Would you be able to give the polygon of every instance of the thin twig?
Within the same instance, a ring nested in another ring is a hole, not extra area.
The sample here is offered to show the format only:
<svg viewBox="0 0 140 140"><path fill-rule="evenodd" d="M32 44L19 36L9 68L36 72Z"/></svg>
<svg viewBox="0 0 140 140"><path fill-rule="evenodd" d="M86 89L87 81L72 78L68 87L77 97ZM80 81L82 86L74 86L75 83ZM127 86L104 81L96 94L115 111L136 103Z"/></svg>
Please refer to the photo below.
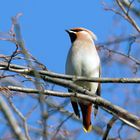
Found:
<svg viewBox="0 0 140 140"><path fill-rule="evenodd" d="M140 60L139 60L135 58L130 55L131 49L131 47L132 45L134 43L130 44L131 46L129 47L128 54L125 54L121 52L110 49L104 46L99 46L99 50L100 48L106 50L107 50L107 51L115 54L120 55L124 57L125 57L133 62L138 65L140 65Z"/></svg>
<svg viewBox="0 0 140 140"><path fill-rule="evenodd" d="M135 42L136 38L135 37L130 40L129 41L128 56L128 58L131 57L130 55L132 48L133 43Z"/></svg>
<svg viewBox="0 0 140 140"><path fill-rule="evenodd" d="M8 66L7 66L9 70L9 68L10 64L12 60L16 55L18 50L18 45L16 45L16 49L15 50L12 54L8 62Z"/></svg>
<svg viewBox="0 0 140 140"><path fill-rule="evenodd" d="M103 139L101 140L107 140L108 136L109 133L114 123L116 122L117 118L113 116L109 122L108 122L106 130L103 136Z"/></svg>
<svg viewBox="0 0 140 140"><path fill-rule="evenodd" d="M78 92L77 94L73 93L57 92L59 91L44 90L43 94L46 95L62 97L64 98L69 97L75 97L79 99L86 100L92 102L100 107L114 116L115 116L122 121L128 125L140 131L140 122L138 117L128 112L122 108L116 105L114 105L110 102L104 99L103 98L96 95L93 96L93 93L87 90L83 89L83 88L69 82L68 84L67 82L67 87L68 87ZM27 94L27 93L32 94L30 93L39 94L39 90L27 88L17 87L12 86L8 86L9 90L23 92ZM61 82L57 80L57 84L63 85L62 84ZM62 81L64 82L63 79ZM66 84L65 85L66 87Z"/></svg>
<svg viewBox="0 0 140 140"><path fill-rule="evenodd" d="M39 99L42 99L43 88L40 81L41 78L37 70L35 69L39 66L37 65L38 66L34 66L30 60L30 59L34 57L31 57L31 56L25 47L25 45L24 41L22 37L21 29L20 25L18 21L19 17L23 14L20 13L18 14L14 17L12 18L12 22L14 26L15 37L17 41L17 43L22 52L23 56L25 57L27 61L26 61L28 66L32 68L33 70L34 77L35 81L32 83L35 85L36 89L38 89L40 92L40 97L39 95L38 99L40 103L40 108L42 116L42 121L44 122L43 125L44 133L46 133L46 118L44 118L44 114L46 113L46 110L44 110L44 104L42 100ZM46 135L42 135L44 136L43 139L45 140L47 139Z"/></svg>
<svg viewBox="0 0 140 140"><path fill-rule="evenodd" d="M26 118L24 116L13 103L11 100L11 98L7 98L11 106L16 113L21 119L23 122L24 127L25 131L25 135L27 140L31 140L29 134L28 126L26 120Z"/></svg>
<svg viewBox="0 0 140 140"><path fill-rule="evenodd" d="M61 122L57 128L57 129L53 137L52 136L52 140L55 139L55 138L60 130L62 126L67 120L71 118L73 114L70 115L65 119Z"/></svg>
<svg viewBox="0 0 140 140"><path fill-rule="evenodd" d="M120 139L121 139L121 131L123 128L125 124L123 122L118 130L118 134Z"/></svg>
<svg viewBox="0 0 140 140"><path fill-rule="evenodd" d="M23 134L22 135L22 131L18 124L18 123L14 117L13 113L12 112L4 100L2 96L0 98L0 106L1 110L3 113L5 117L9 123L9 125L14 133L18 140L25 140L25 138Z"/></svg>
<svg viewBox="0 0 140 140"><path fill-rule="evenodd" d="M135 0L133 0L130 2L129 3L127 11L127 15L128 15L132 4L134 1Z"/></svg>
<svg viewBox="0 0 140 140"><path fill-rule="evenodd" d="M131 25L140 33L140 28L139 27L133 18L129 15L127 11L124 7L120 1L121 0L116 0L116 1L118 5L121 9L124 14L127 18L124 19L127 19L128 22L132 24Z"/></svg>
<svg viewBox="0 0 140 140"><path fill-rule="evenodd" d="M138 18L140 15L140 10L136 7L135 7L131 4L131 5L130 7L130 2L127 0L122 0L123 5L128 8L128 6L131 11L131 13L132 11L134 15L135 14ZM132 0L131 3L132 3L134 0Z"/></svg>
<svg viewBox="0 0 140 140"><path fill-rule="evenodd" d="M102 42L95 45L100 47L101 46L108 46L114 44L119 44L119 43L127 41L132 40L135 38L136 40L136 38L140 38L140 34L135 34L137 35L133 35L124 37L118 37L117 39L117 37L114 39L110 41Z"/></svg>
<svg viewBox="0 0 140 140"><path fill-rule="evenodd" d="M139 84L140 82L140 78L124 78L126 77L118 78L93 78L95 77L91 78L78 76L74 76L62 74L57 73L49 71L47 71L39 70L38 72L41 76L42 79L44 77L46 80L46 82L49 77L56 78L58 78L68 80L70 80L74 82L77 81L82 81L93 82L108 83L122 83L122 84L126 83ZM31 68L24 67L19 65L11 64L10 65L10 70L7 71L16 72L22 74L28 75L30 76L34 76L33 71ZM7 70L7 63L0 63L0 70Z"/></svg>

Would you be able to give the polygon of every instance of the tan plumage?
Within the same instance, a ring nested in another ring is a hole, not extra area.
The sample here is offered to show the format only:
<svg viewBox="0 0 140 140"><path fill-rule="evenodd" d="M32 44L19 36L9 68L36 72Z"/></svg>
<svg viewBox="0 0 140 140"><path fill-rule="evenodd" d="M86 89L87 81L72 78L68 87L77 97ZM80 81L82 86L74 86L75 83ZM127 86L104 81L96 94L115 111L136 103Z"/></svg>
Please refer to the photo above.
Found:
<svg viewBox="0 0 140 140"><path fill-rule="evenodd" d="M70 37L72 45L70 49L67 57L66 66L66 74L71 75L79 76L94 77L100 77L100 61L96 48L94 44L94 40L96 40L96 37L91 31L84 28L72 28L74 29L66 30L68 33ZM75 113L79 118L80 116L78 105L79 105L81 109L83 120L84 131L89 132L91 129L91 119L92 107L92 103L82 100L76 100L75 98L71 98L71 103ZM81 86L86 89L90 90L93 94L97 94L100 95L100 84L98 83L87 82L79 81L81 82L76 82L77 85ZM96 116L98 107L96 105L95 108L94 113Z"/></svg>

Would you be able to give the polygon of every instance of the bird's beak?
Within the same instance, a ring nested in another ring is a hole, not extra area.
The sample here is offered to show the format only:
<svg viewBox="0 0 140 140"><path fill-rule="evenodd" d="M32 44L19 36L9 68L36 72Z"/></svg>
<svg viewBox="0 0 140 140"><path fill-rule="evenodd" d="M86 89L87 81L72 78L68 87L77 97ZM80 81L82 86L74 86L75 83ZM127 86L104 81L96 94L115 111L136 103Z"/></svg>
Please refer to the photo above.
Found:
<svg viewBox="0 0 140 140"><path fill-rule="evenodd" d="M70 31L66 29L65 31L68 33L70 33Z"/></svg>

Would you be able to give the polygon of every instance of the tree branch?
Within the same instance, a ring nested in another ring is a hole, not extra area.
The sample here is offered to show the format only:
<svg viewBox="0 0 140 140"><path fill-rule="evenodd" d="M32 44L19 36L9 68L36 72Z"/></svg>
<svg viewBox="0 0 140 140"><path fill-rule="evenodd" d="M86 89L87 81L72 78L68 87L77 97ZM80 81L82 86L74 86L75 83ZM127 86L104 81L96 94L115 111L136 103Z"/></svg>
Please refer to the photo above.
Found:
<svg viewBox="0 0 140 140"><path fill-rule="evenodd" d="M46 81L48 81L47 78L48 77L64 79L66 80L70 80L74 82L79 81L93 82L108 83L132 83L139 84L140 82L140 78L92 78L77 76L73 76L62 74L55 73L50 71L39 70L37 71L41 76L45 77L46 75ZM7 70L13 72L15 72L31 76L34 76L34 71L36 70L33 70L33 69L18 65L12 64L10 64L10 69L7 69L7 63L1 62L0 63L0 70Z"/></svg>
<svg viewBox="0 0 140 140"><path fill-rule="evenodd" d="M120 0L116 0L117 3L119 7L120 7L126 18L124 19L127 19L128 22L131 23L132 26L139 32L140 32L140 28L139 27L133 18L129 15L127 11L124 7L122 3L121 4Z"/></svg>
<svg viewBox="0 0 140 140"><path fill-rule="evenodd" d="M140 15L140 10L139 9L135 7L131 4L134 0L132 1L131 2L126 0L122 0L122 4L126 7L130 9L131 11L132 12L137 16L139 17Z"/></svg>
<svg viewBox="0 0 140 140"><path fill-rule="evenodd" d="M4 100L2 96L0 98L0 107L5 117L9 123L9 125L14 133L18 140L25 140L25 138L23 134L22 135L22 131L17 122L13 115L13 114Z"/></svg>
<svg viewBox="0 0 140 140"><path fill-rule="evenodd" d="M140 122L138 117L130 113L124 109L116 105L114 105L110 102L104 99L103 98L96 95L95 96L91 96L92 93L88 91L86 91L80 87L79 88L78 92L79 91L82 93L70 93L54 91L48 90L44 90L43 94L46 95L61 97L65 98L68 97L75 97L79 99L86 100L98 105L103 109L109 113L110 113L114 116L116 117L128 125L138 130L139 132L140 130ZM12 86L8 86L8 89L14 91L19 91L19 92L39 94L39 90L28 88L16 87Z"/></svg>
<svg viewBox="0 0 140 140"><path fill-rule="evenodd" d="M23 125L25 130L25 136L27 140L31 140L29 134L29 132L27 122L26 120L28 119L25 117L24 116L17 108L13 103L12 104L11 98L8 98L9 103L10 105L16 113L21 119L23 121Z"/></svg>
<svg viewBox="0 0 140 140"><path fill-rule="evenodd" d="M103 136L103 139L101 140L107 140L108 136L109 133L114 123L116 122L117 118L113 116L109 122L108 122L106 130Z"/></svg>
<svg viewBox="0 0 140 140"><path fill-rule="evenodd" d="M134 39L140 38L140 34L135 34L137 35L134 35L123 37L122 36L117 38L116 36L115 39L110 40L106 42L102 42L95 45L99 47L102 46L107 46L121 43L122 42L128 41L133 39L136 38Z"/></svg>

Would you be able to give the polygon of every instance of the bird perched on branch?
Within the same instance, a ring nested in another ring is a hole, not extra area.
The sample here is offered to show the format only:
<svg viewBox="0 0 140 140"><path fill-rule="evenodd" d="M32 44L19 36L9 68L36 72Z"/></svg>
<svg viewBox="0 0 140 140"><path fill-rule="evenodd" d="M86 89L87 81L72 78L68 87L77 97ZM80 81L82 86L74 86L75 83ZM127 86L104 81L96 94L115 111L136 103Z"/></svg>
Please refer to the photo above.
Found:
<svg viewBox="0 0 140 140"><path fill-rule="evenodd" d="M66 74L71 75L79 76L92 77L100 77L100 59L97 52L94 42L95 39L96 41L96 37L95 34L91 32L91 31L84 28L74 28L65 31L68 33L72 44L67 57L66 66ZM80 114L78 106L80 106L81 112L82 112L83 124L83 128L85 132L90 132L92 128L91 122L92 104L91 102L86 101L74 98L71 98L71 103L74 111L77 117L78 116L80 119ZM100 96L100 83L90 82L78 81L74 83L76 84L92 92L92 93ZM94 105L94 115L96 116L98 108L98 106L96 105ZM69 92L73 92L70 90L69 88Z"/></svg>

